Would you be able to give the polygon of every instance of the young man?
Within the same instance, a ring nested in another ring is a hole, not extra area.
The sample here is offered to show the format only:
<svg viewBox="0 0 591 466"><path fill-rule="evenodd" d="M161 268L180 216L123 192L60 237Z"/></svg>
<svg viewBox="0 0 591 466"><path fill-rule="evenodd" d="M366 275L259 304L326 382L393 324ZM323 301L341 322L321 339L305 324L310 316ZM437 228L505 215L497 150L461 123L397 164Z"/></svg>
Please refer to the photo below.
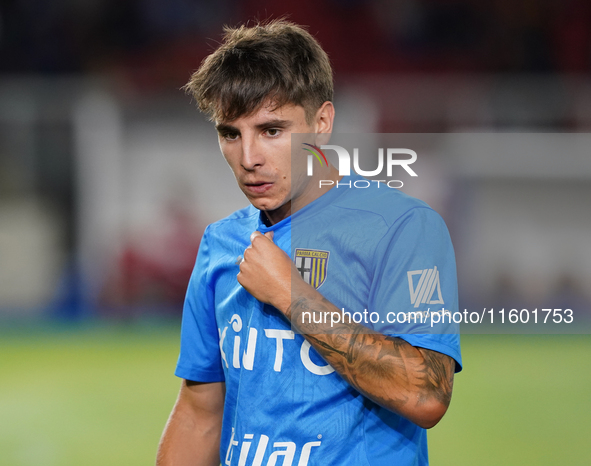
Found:
<svg viewBox="0 0 591 466"><path fill-rule="evenodd" d="M227 30L223 44L207 58L186 86L217 127L221 150L251 206L209 226L204 235L186 297L182 328L181 349L176 374L183 379L181 390L162 437L157 465L296 465L428 465L425 429L433 426L443 417L451 398L454 372L461 367L458 334L451 332L428 333L426 327L393 323L359 325L346 319L346 310L375 310L381 314L424 310L415 303L441 302L452 312L458 307L453 250L443 220L425 204L390 188L345 189L356 176L344 179L332 165L317 166L312 176L307 175L303 162L292 161L292 136L315 146L326 143L334 119L332 72L327 56L312 36L298 26L282 20L263 25ZM412 298L412 276L429 276L434 291L436 276L438 300ZM303 317L307 313L334 316L324 324ZM340 183L340 189L320 179Z"/></svg>

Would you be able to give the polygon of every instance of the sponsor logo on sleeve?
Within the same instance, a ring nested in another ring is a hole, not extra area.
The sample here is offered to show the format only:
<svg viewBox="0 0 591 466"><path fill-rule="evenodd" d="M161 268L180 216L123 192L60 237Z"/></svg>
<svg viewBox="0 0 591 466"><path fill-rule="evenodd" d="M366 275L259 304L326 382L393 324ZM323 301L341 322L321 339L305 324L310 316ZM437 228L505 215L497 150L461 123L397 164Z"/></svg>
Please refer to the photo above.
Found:
<svg viewBox="0 0 591 466"><path fill-rule="evenodd" d="M416 309L420 304L444 304L441 292L439 272L436 266L431 269L416 270L407 272L409 286L410 298L411 303L412 303Z"/></svg>

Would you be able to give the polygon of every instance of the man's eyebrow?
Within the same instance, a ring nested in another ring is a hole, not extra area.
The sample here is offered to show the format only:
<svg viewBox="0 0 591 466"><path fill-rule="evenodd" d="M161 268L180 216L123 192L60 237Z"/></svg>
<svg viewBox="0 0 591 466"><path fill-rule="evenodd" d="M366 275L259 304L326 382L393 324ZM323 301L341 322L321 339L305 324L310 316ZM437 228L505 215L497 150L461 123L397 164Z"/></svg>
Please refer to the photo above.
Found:
<svg viewBox="0 0 591 466"><path fill-rule="evenodd" d="M239 133L239 130L235 127L231 125L222 123L215 125L216 130L220 133L225 132L230 132Z"/></svg>
<svg viewBox="0 0 591 466"><path fill-rule="evenodd" d="M266 121L265 121L256 125L257 129L262 129L275 127L279 127L284 128L289 127L292 123L293 122L289 120L279 119L271 119Z"/></svg>
<svg viewBox="0 0 591 466"><path fill-rule="evenodd" d="M270 119L256 125L257 130L264 129L276 127L285 128L291 126L293 122L291 120L279 119ZM224 132L233 133L240 133L239 129L229 124L221 123L215 126L216 130L220 133Z"/></svg>

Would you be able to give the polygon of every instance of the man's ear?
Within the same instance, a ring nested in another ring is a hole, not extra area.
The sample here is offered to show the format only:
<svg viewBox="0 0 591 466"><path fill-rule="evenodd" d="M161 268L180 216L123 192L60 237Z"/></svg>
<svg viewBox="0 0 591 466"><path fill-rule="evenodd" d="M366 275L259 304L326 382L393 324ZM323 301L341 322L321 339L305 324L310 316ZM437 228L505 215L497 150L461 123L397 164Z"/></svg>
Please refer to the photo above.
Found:
<svg viewBox="0 0 591 466"><path fill-rule="evenodd" d="M329 101L325 101L322 105L316 112L315 121L315 133L327 133L328 136L332 132L333 124L335 112L334 105Z"/></svg>

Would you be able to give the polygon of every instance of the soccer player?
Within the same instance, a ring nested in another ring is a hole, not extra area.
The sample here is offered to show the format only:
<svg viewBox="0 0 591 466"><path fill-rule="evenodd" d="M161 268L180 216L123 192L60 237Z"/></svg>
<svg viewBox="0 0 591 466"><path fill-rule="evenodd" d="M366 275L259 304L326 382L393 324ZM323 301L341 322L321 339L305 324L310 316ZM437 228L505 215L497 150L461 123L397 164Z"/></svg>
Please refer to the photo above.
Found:
<svg viewBox="0 0 591 466"><path fill-rule="evenodd" d="M424 203L375 182L367 189L350 189L351 184L363 179L357 175L342 177L332 164L317 166L309 177L304 162L292 161L292 136L316 147L327 142L334 119L332 72L327 55L308 31L282 20L254 26L227 30L222 45L205 60L186 87L215 124L222 153L251 205L209 226L204 234L187 293L182 321L181 346L176 375L183 379L180 393L164 431L157 456L158 466L187 465L293 466L332 465L428 465L426 430L442 419L451 399L454 373L461 368L459 338L455 331L428 332L428 325L382 320L388 311L398 316L440 305L452 312L458 308L454 253L442 219ZM383 317L378 321L353 323L347 313L373 311ZM331 317L327 321L305 318L309 315Z"/></svg>

